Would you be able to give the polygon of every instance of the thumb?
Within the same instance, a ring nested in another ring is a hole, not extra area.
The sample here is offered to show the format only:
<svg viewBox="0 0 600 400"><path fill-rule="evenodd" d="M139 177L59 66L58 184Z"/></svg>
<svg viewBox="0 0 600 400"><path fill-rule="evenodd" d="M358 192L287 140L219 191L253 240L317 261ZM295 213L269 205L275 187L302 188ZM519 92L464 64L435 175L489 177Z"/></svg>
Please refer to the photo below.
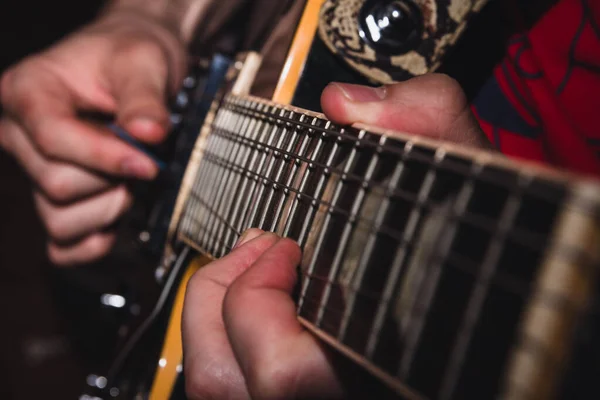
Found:
<svg viewBox="0 0 600 400"><path fill-rule="evenodd" d="M152 143L158 143L164 139L169 126L169 115L166 103L169 70L167 57L158 44L147 42L138 42L120 49L110 64L109 78L111 87L117 104L117 124L141 141Z"/></svg>
<svg viewBox="0 0 600 400"><path fill-rule="evenodd" d="M332 83L324 91L321 98L322 108L329 119L343 125L362 123L381 128L388 129L479 147L488 148L492 147L471 112L461 87L456 81L445 75L439 74L429 74L410 79L401 83L375 88L350 84Z"/></svg>

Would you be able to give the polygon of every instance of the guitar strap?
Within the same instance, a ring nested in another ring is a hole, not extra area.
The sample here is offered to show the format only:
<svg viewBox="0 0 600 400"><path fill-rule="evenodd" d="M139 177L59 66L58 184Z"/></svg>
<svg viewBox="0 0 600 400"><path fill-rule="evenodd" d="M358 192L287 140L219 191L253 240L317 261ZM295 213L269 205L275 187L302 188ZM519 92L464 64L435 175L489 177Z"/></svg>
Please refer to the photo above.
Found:
<svg viewBox="0 0 600 400"><path fill-rule="evenodd" d="M325 1L319 29L319 38L342 60L377 83L387 83L434 71L439 65L443 57L454 45L464 30L468 22L488 0L404 0L420 10L418 18L423 19L427 30L411 49L405 52L406 56L392 57L383 63L393 65L393 70L382 72L385 66L378 66L368 60L375 52L361 43L358 37L358 16L354 9L370 2L340 0L336 1ZM263 63L252 89L252 94L267 98L272 95L305 4L307 0L284 0L275 2L271 0L210 0L210 4L200 19L191 48L192 53L202 55L216 52L231 54L247 51L260 51L263 56ZM351 32L341 29L342 26L354 26ZM415 58L422 67L415 68Z"/></svg>

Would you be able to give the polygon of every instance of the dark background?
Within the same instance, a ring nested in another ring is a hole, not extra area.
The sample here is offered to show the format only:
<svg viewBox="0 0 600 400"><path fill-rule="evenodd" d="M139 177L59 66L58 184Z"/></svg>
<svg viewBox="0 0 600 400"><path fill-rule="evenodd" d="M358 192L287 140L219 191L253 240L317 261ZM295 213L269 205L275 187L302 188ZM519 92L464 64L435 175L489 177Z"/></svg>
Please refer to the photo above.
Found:
<svg viewBox="0 0 600 400"><path fill-rule="evenodd" d="M99 265L87 267L77 271L61 270L51 267L45 256L45 232L34 210L29 180L13 160L0 150L0 399L77 399L87 373L95 368L110 348L109 344L115 329L114 322L107 310L100 309L99 296L104 292L112 292L119 281L114 265ZM38 2L3 0L0 4L0 71L27 55L45 48L94 17L103 2L99 0L57 0Z"/></svg>

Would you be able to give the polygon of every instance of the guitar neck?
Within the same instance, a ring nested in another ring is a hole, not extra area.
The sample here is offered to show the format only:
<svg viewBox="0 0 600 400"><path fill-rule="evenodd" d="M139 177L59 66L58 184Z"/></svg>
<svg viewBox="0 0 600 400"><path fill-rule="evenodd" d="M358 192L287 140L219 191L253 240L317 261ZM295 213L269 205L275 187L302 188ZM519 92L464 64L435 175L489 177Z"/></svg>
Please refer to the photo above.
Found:
<svg viewBox="0 0 600 400"><path fill-rule="evenodd" d="M242 232L253 226L294 239L303 247L297 313L305 325L407 397L456 398L490 398L501 391L522 399L531 389L542 395L551 377L559 377L579 315L584 310L594 288L596 268L573 268L564 273L564 265L588 267L600 258L596 244L599 238L598 184L528 164L513 163L501 156L444 143L362 127L338 127L321 115L251 97L227 95L202 131L185 184L186 201L178 226L178 239L215 259L229 253ZM554 295L574 306L566 313L558 304L546 301L551 288ZM541 315L551 331L543 332L530 326Z"/></svg>

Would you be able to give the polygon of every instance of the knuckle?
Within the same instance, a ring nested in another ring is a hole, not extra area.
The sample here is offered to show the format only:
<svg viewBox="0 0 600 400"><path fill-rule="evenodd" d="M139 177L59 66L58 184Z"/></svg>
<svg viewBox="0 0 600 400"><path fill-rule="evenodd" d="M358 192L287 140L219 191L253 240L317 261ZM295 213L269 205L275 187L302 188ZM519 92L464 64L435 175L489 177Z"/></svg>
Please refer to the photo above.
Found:
<svg viewBox="0 0 600 400"><path fill-rule="evenodd" d="M119 54L131 62L149 62L149 60L153 62L159 61L164 58L164 53L159 44L149 40L141 40L129 40L125 41L120 45Z"/></svg>

